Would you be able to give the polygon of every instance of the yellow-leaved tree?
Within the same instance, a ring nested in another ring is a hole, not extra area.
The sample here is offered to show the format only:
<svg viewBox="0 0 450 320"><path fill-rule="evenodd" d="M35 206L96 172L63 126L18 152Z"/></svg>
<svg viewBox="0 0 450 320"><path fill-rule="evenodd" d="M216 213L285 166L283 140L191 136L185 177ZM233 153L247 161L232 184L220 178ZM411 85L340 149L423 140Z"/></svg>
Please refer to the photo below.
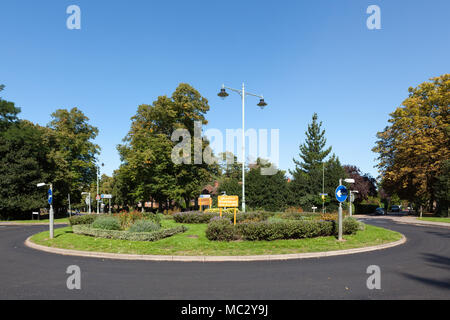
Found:
<svg viewBox="0 0 450 320"><path fill-rule="evenodd" d="M414 88L409 88L409 97L390 115L389 124L382 132L377 133L378 140L373 151L379 154L377 166L381 173L383 187L388 193L397 195L418 205L427 204L429 210L433 210L435 206L436 194L436 184L442 172L444 162L450 158L450 74L445 74L439 77L432 78L430 82L425 82Z"/></svg>

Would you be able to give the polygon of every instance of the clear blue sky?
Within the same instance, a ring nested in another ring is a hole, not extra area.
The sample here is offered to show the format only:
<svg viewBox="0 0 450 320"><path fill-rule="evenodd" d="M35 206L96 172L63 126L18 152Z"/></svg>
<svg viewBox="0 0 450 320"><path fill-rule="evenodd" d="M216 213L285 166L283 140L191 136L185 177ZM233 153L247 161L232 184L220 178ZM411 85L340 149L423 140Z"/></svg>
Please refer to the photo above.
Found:
<svg viewBox="0 0 450 320"><path fill-rule="evenodd" d="M50 121L50 114L58 108L79 107L101 131L96 141L102 148L101 161L105 163L105 172L111 174L121 163L115 147L126 134L138 104L150 104L160 95L170 95L180 82L190 83L210 101L209 128L239 128L241 124L240 98L236 95L223 101L216 95L222 83L238 88L244 80L250 90L264 94L269 105L264 111L258 109L256 99L247 100L246 127L251 128L280 129L280 165L282 169L293 168L292 158L297 157L299 144L304 141L304 133L313 113L317 112L324 125L328 142L344 164L352 164L376 176L374 146L376 133L387 125L388 116L407 96L407 89L433 77L450 72L450 0L414 1L410 0L272 1L223 1L207 0L185 1L80 1L50 0L46 1L2 0L0 4L0 83L7 85L2 97L15 102L22 110L21 117L45 125ZM73 4L79 5L82 12L82 30L67 30L66 25L66 8ZM366 26L366 8L372 4L380 5L382 30L368 30Z"/></svg>

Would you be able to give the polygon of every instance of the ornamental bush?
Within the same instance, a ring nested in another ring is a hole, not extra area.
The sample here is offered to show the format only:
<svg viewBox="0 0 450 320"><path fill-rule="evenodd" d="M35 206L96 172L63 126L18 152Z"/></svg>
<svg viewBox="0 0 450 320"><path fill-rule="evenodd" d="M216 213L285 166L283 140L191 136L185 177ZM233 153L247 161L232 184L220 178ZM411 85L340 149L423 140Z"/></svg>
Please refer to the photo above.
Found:
<svg viewBox="0 0 450 320"><path fill-rule="evenodd" d="M251 241L270 241L284 239L296 239L320 237L331 236L337 235L338 231L337 221L309 220L291 220L275 219L268 221L252 222L242 223L235 226L230 223L228 219L223 219L214 218L208 225L206 235L209 240L222 241L230 241L239 239ZM343 234L353 234L360 230L363 224L352 218L346 218L343 222Z"/></svg>
<svg viewBox="0 0 450 320"><path fill-rule="evenodd" d="M92 227L97 229L110 230L121 230L121 225L118 219L114 217L110 216L105 216L97 218L92 224Z"/></svg>
<svg viewBox="0 0 450 320"><path fill-rule="evenodd" d="M114 239L133 241L155 241L172 236L179 233L185 232L188 229L184 226L179 226L174 228L166 229L161 229L157 231L151 232L135 232L112 230L97 229L87 225L75 225L72 229L75 234L79 234L101 238Z"/></svg>
<svg viewBox="0 0 450 320"><path fill-rule="evenodd" d="M239 235L237 234L237 230L230 220L226 218L214 217L208 225L206 231L206 235L207 239L211 240L220 241L230 241L239 239Z"/></svg>
<svg viewBox="0 0 450 320"><path fill-rule="evenodd" d="M219 216L219 214L217 213L209 213L197 211L189 211L185 212L181 212L177 213L173 216L176 223L181 223L196 224L209 223L210 220L215 217Z"/></svg>
<svg viewBox="0 0 450 320"><path fill-rule="evenodd" d="M87 215L75 216L73 216L69 218L69 222L71 226L85 224L91 224L99 217L104 215L88 214Z"/></svg>
<svg viewBox="0 0 450 320"><path fill-rule="evenodd" d="M127 230L130 232L153 232L158 230L162 227L157 223L151 220L138 220Z"/></svg>

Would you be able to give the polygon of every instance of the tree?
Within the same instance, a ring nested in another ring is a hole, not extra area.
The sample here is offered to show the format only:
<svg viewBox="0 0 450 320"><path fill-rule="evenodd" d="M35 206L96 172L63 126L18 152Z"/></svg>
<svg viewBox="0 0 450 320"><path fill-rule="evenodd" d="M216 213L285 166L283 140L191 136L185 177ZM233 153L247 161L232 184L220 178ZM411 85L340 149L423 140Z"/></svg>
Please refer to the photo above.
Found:
<svg viewBox="0 0 450 320"><path fill-rule="evenodd" d="M444 162L450 158L450 136L449 132L450 122L449 108L450 102L450 74L445 74L439 77L432 78L430 82L425 82L414 88L409 88L409 97L390 115L389 124L382 132L377 133L378 140L373 151L379 154L377 166L381 173L383 188L390 194L396 194L401 198L420 205L427 204L430 211L434 209L434 205L436 198L436 183L444 168Z"/></svg>
<svg viewBox="0 0 450 320"><path fill-rule="evenodd" d="M369 197L373 197L377 196L377 191L376 180L368 174L363 175L358 167L350 165L344 165L343 167L345 171L347 177L355 180L355 183L351 185L351 190L356 190L359 192L355 196L355 204L361 203L363 200L367 200Z"/></svg>
<svg viewBox="0 0 450 320"><path fill-rule="evenodd" d="M31 122L19 119L20 108L16 107L14 103L0 99L0 215L4 218L31 218L31 212L45 206L45 192L37 188L36 184L44 181L48 181L48 174L51 170L51 165L46 156L49 149L44 137L47 129L33 124ZM5 87L2 84L0 91Z"/></svg>
<svg viewBox="0 0 450 320"><path fill-rule="evenodd" d="M61 206L66 203L67 194L71 194L73 203L81 201L81 191L89 187L91 183L96 180L96 157L99 153L100 147L92 142L98 134L98 129L88 123L89 119L85 116L83 112L77 108L72 108L70 111L65 109L59 109L52 113L52 120L49 125L50 130L47 138L51 147L50 158L57 167L54 175L52 181L55 187L55 202L56 206Z"/></svg>
<svg viewBox="0 0 450 320"><path fill-rule="evenodd" d="M278 170L276 174L272 175L261 175L261 168L271 166L271 164L266 161L263 162L258 158L255 165L252 165L246 176L246 203L250 208L261 209L274 212L279 211L283 211L288 207L290 196L290 192L284 170Z"/></svg>
<svg viewBox="0 0 450 320"><path fill-rule="evenodd" d="M321 130L322 122L318 123L318 117L315 112L306 132L306 140L300 147L299 160L294 159L295 166L295 170L289 172L293 175L293 180L290 184L291 190L295 196L294 204L302 206L311 206L323 203L319 195L322 191L322 185L324 160L331 153L331 147L325 148L326 145L325 130ZM326 170L334 169L335 159L333 158L332 162L325 166Z"/></svg>
<svg viewBox="0 0 450 320"><path fill-rule="evenodd" d="M206 124L205 114L209 109L208 101L201 96L199 92L189 85L181 83L170 98L166 96L161 96L151 105L139 105L136 115L132 119L132 124L129 132L124 140L124 144L118 147L123 163L122 173L129 174L128 178L134 186L131 194L136 201L152 198L163 205L170 206L174 201L182 206L189 206L190 200L198 196L205 182L209 181L212 174L217 171L217 166L204 163L194 165L192 157L190 163L177 164L172 161L171 155L175 145L172 139L173 132L178 129L184 129L188 131L191 137L195 137L194 121ZM203 138L201 153L208 147L208 141ZM191 139L191 154L194 147L194 139Z"/></svg>

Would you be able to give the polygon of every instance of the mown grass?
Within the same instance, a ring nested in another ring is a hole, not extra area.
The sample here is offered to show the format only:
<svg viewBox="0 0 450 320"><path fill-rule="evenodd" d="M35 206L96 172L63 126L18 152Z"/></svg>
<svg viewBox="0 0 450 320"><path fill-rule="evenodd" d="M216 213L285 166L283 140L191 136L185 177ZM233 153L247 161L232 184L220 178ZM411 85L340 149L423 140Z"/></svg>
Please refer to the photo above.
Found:
<svg viewBox="0 0 450 320"><path fill-rule="evenodd" d="M136 254L151 255L203 255L214 256L284 254L329 251L370 246L391 242L401 239L401 235L396 232L373 226L367 225L365 231L359 231L354 235L347 235L344 242L337 241L335 237L325 237L309 239L266 241L250 241L224 242L210 241L205 237L206 224L188 224L188 230L184 233L175 235L171 237L154 242L142 242L96 238L72 233L71 227L56 229L54 239L50 241L48 232L44 232L34 235L31 240L38 244L52 247L76 250L99 252ZM162 220L163 227L172 227L178 224L171 220Z"/></svg>
<svg viewBox="0 0 450 320"><path fill-rule="evenodd" d="M423 218L418 218L418 220L428 221L435 222L439 222L450 223L450 218L444 217L421 217Z"/></svg>

